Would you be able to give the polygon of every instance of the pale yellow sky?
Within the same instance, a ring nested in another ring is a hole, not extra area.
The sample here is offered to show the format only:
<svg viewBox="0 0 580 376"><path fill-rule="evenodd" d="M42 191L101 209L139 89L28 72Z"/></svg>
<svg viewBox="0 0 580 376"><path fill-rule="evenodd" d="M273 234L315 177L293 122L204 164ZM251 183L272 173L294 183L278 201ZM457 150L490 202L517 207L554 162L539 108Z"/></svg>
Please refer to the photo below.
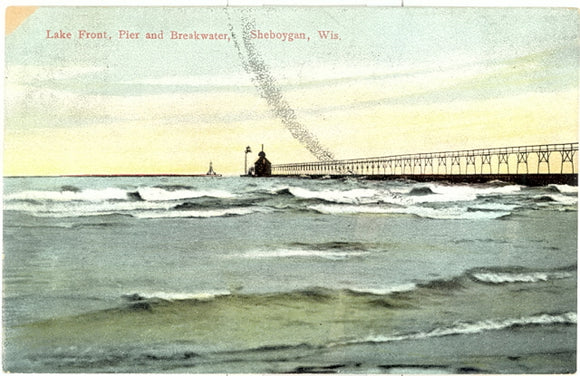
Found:
<svg viewBox="0 0 580 376"><path fill-rule="evenodd" d="M260 28L286 30L292 25L314 37L318 27L333 27L341 33L341 40L301 42L253 41L286 103L292 108L297 120L339 159L459 149L578 141L578 14L559 10L513 10L506 14L490 10L414 10L410 13L385 9L376 12L314 9L307 13L285 9L251 12ZM231 42L121 41L50 40L46 38L46 29L76 30L83 27L114 32L121 27L143 30L191 29L192 19L198 30L228 31L228 23L238 15L219 10L153 8L149 9L59 8L40 8L6 38L7 70L5 108L4 175L114 174L133 173L205 173L210 160L220 174L242 173L245 147L250 145L254 152L249 157L255 159L262 143L273 164L315 160L302 144L295 140L253 85Z"/></svg>

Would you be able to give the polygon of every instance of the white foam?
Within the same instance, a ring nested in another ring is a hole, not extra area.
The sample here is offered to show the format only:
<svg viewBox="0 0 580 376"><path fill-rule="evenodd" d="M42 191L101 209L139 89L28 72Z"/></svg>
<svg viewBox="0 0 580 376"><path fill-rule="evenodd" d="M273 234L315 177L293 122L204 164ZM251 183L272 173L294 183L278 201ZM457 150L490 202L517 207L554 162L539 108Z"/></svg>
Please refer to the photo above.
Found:
<svg viewBox="0 0 580 376"><path fill-rule="evenodd" d="M574 311L558 315L545 314L519 318L513 318L493 320L486 320L473 323L461 322L455 324L449 327L437 328L428 332L422 332L390 336L371 336L364 339L354 340L332 345L331 346L348 344L367 343L382 343L407 340L416 340L454 335L476 334L487 331L506 329L515 326L543 325L566 324L577 324L577 315Z"/></svg>
<svg viewBox="0 0 580 376"><path fill-rule="evenodd" d="M535 196L534 198L538 199L544 197L548 197L552 199L554 201L548 202L539 202L538 205L540 206L559 205L557 204L570 205L576 205L578 202L578 197L574 196L570 196L562 194L545 194L543 195Z"/></svg>
<svg viewBox="0 0 580 376"><path fill-rule="evenodd" d="M155 211L140 212L132 213L134 217L144 219L177 218L206 218L230 216L238 216L247 215L255 213L260 213L271 212L272 209L257 207L236 207L234 208L229 208L209 210L177 210Z"/></svg>
<svg viewBox="0 0 580 376"><path fill-rule="evenodd" d="M414 290L417 286L413 283L406 283L408 284L397 285L389 287L381 288L353 288L349 287L348 289L355 292L364 293L381 296L388 295L394 293L401 292L405 292Z"/></svg>
<svg viewBox="0 0 580 376"><path fill-rule="evenodd" d="M514 194L521 191L521 186L513 185L498 187L482 187L462 185L449 185L429 184L424 187L428 188L434 193L425 195L413 196L410 197L411 201L415 203L436 202L449 202L472 201L476 200L479 196L498 195Z"/></svg>
<svg viewBox="0 0 580 376"><path fill-rule="evenodd" d="M495 284L510 283L527 283L544 282L549 280L569 278L573 276L571 273L565 272L542 272L520 273L510 273L488 272L483 273L474 273L473 277L482 282Z"/></svg>
<svg viewBox="0 0 580 376"><path fill-rule="evenodd" d="M500 218L512 213L509 211L468 211L467 208L455 207L437 209L418 207L414 207L409 210L419 216L424 218L435 219L447 219L470 220L490 220Z"/></svg>
<svg viewBox="0 0 580 376"><path fill-rule="evenodd" d="M206 197L225 198L232 198L236 196L228 191L220 190L204 190L200 191L187 189L169 190L153 187L143 187L138 189L138 192L141 198L147 201L170 201L187 199L192 198Z"/></svg>
<svg viewBox="0 0 580 376"><path fill-rule="evenodd" d="M127 297L133 296L137 296L141 298L150 300L154 299L158 299L170 301L194 300L203 301L207 301L212 300L220 296L226 296L232 294L228 291L211 291L209 292L188 293L172 292L163 292L141 293L134 293L126 295Z"/></svg>
<svg viewBox="0 0 580 376"><path fill-rule="evenodd" d="M425 203L464 202L477 200L479 196L497 195L516 194L521 192L521 186L513 185L498 187L485 187L454 185L424 184L426 185L410 187L391 187L387 189L354 189L346 191L331 190L313 191L297 187L293 187L289 188L291 193L295 196L301 198L316 198L336 203L349 204L388 203L402 206L411 206L415 204ZM428 188L432 193L421 195L416 195L410 194L413 190L421 187Z"/></svg>
<svg viewBox="0 0 580 376"><path fill-rule="evenodd" d="M129 194L135 191L133 191L112 187L99 190L93 189L86 189L78 191L62 190L64 191L26 191L9 194L4 197L5 201L25 200L66 202L67 201L83 201L96 202L112 200L130 200ZM237 197L230 192L223 190L203 190L199 191L186 189L170 190L154 187L142 187L136 190L143 200L150 201L168 201L203 197L232 198Z"/></svg>
<svg viewBox="0 0 580 376"><path fill-rule="evenodd" d="M5 196L5 201L22 200L47 201L55 201L59 202L70 201L90 201L94 202L110 200L124 200L128 199L127 191L119 188L106 188L101 190L88 189L80 191L26 191L10 194Z"/></svg>
<svg viewBox="0 0 580 376"><path fill-rule="evenodd" d="M423 218L434 219L451 219L474 220L483 220L496 219L510 214L510 211L468 211L467 208L455 207L443 208L437 209L426 207L413 206L409 207L388 207L373 205L342 205L320 204L307 207L322 214L345 215L363 214L388 215L402 214L411 215L415 215Z"/></svg>
<svg viewBox="0 0 580 376"><path fill-rule="evenodd" d="M167 210L172 208L174 204L163 202L125 201L106 201L102 202L45 202L42 204L34 204L26 202L10 202L4 205L4 210L20 211L38 217L50 217L57 218L78 217L95 216L115 214L132 214L138 210Z"/></svg>
<svg viewBox="0 0 580 376"><path fill-rule="evenodd" d="M238 256L238 257L254 259L275 258L321 258L339 261L340 260L345 260L352 257L364 256L368 252L360 251L328 251L318 250L296 249L288 249L282 248L270 251L262 250L253 250Z"/></svg>
<svg viewBox="0 0 580 376"><path fill-rule="evenodd" d="M556 187L560 192L565 193L578 193L578 188L577 186L563 185L553 184L555 185L550 185Z"/></svg>
<svg viewBox="0 0 580 376"><path fill-rule="evenodd" d="M175 209L175 200L208 196L213 197L230 198L235 196L227 191L213 190L200 191L184 190L169 191L158 188L142 188L138 191L143 200L132 200L128 195L129 191L115 188L109 188L104 190L86 190L77 192L67 191L62 192L48 191L28 191L7 196L8 201L5 201L4 210L19 211L38 217L48 217L61 218L76 217L99 216L115 214L128 214L138 218L178 218L197 217L201 218L216 217L231 215L245 215L257 212L273 211L272 209L257 207L240 207L198 210L181 210ZM22 200L34 200L33 202Z"/></svg>
<svg viewBox="0 0 580 376"><path fill-rule="evenodd" d="M327 201L339 203L358 203L371 201L370 198L374 197L377 193L377 191L372 189L356 189L341 191L343 190L329 190L313 191L298 187L290 187L289 190L295 197L306 199L321 199Z"/></svg>

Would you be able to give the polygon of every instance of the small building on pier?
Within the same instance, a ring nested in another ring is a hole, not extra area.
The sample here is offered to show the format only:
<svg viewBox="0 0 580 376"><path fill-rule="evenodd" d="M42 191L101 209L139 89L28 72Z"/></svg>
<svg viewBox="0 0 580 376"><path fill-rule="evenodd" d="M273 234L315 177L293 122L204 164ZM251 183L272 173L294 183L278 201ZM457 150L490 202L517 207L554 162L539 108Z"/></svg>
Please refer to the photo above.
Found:
<svg viewBox="0 0 580 376"><path fill-rule="evenodd" d="M254 176L260 177L267 176L271 176L272 172L271 166L271 162L266 158L266 154L263 150L257 155L259 155L259 159L255 162L254 167Z"/></svg>

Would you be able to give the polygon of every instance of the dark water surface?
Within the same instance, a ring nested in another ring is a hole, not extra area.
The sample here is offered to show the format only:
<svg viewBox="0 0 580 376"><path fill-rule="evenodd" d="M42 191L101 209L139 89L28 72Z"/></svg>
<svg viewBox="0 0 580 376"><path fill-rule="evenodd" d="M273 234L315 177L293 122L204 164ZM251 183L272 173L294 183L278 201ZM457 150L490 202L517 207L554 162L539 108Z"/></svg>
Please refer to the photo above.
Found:
<svg viewBox="0 0 580 376"><path fill-rule="evenodd" d="M450 185L430 183L280 179L155 177L141 178L7 178L4 184L4 370L14 372L89 372L262 373L266 372L417 373L561 373L576 371L577 187L561 186L533 188L495 183L479 185Z"/></svg>

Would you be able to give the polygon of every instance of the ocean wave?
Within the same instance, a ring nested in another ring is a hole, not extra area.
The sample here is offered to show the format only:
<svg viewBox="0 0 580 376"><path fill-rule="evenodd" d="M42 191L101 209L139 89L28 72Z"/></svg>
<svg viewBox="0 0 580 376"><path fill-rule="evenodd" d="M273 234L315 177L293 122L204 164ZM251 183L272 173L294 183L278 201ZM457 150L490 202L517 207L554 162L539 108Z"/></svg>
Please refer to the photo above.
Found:
<svg viewBox="0 0 580 376"><path fill-rule="evenodd" d="M174 204L163 202L129 201L113 201L93 202L89 204L83 203L60 202L54 203L35 204L22 201L4 203L4 210L22 212L36 217L53 218L68 218L98 216L107 216L116 214L132 216L136 211L159 210L167 210L172 208Z"/></svg>
<svg viewBox="0 0 580 376"><path fill-rule="evenodd" d="M460 289L468 288L470 283L479 283L486 284L491 286L515 283L542 283L562 279L573 278L576 267L573 265L569 267L547 270L532 270L520 267L509 268L507 267L493 267L475 268L467 270L456 276L448 278L440 278L427 281L401 285L399 290L388 288L382 290L386 296L393 293L400 292L409 292L421 290L439 293L445 293ZM373 291L378 294L381 290L378 289Z"/></svg>
<svg viewBox="0 0 580 376"><path fill-rule="evenodd" d="M140 187L137 191L142 199L149 201L173 201L187 199L204 197L227 198L234 198L236 195L225 190L217 190L213 189L209 190L202 190L175 188L168 189L156 187Z"/></svg>
<svg viewBox="0 0 580 376"><path fill-rule="evenodd" d="M502 330L516 327L520 327L544 325L577 325L577 316L576 311L556 314L543 314L517 318L493 319L474 322L459 322L451 326L436 328L430 331L396 335L390 336L370 336L365 338L330 344L329 347L345 345L372 343L382 343L411 340L418 340L436 337L441 337L454 335L477 334L487 331Z"/></svg>
<svg viewBox="0 0 580 376"><path fill-rule="evenodd" d="M475 211L480 211L501 212L511 212L520 207L517 205L510 204L494 203L479 203L481 204L476 204L468 206L468 210Z"/></svg>
<svg viewBox="0 0 580 376"><path fill-rule="evenodd" d="M16 211L43 218L63 218L92 217L116 215L124 215L142 219L167 218L203 218L248 215L254 213L265 213L274 211L275 209L266 207L254 206L247 200L239 201L235 200L230 203L210 199L206 202L186 202L177 204L173 201L106 201L86 203L72 202L32 203L25 201L5 202L3 209L7 211Z"/></svg>
<svg viewBox="0 0 580 376"><path fill-rule="evenodd" d="M396 210L390 207L370 205L365 206L357 205L342 205L322 204L317 205L311 205L307 208L322 214L335 214L339 215L344 214L412 214L407 212L403 209Z"/></svg>
<svg viewBox="0 0 580 376"><path fill-rule="evenodd" d="M353 257L360 257L367 253L363 251L324 251L318 250L296 249L277 249L272 251L262 250L257 250L251 251L239 256L243 258L257 259L272 258L319 258L333 260L337 261L349 259Z"/></svg>
<svg viewBox="0 0 580 376"><path fill-rule="evenodd" d="M191 293L175 292L149 292L131 293L123 295L122 298L130 302L135 302L147 300L179 301L189 300L196 301L207 301L212 300L218 297L231 295L231 291L210 291L206 292Z"/></svg>
<svg viewBox="0 0 580 376"><path fill-rule="evenodd" d="M9 194L4 196L4 201L33 201L37 202L50 201L60 202L75 201L82 201L99 202L113 200L126 200L129 198L127 190L110 187L112 188L96 189L88 189L82 190L73 188L56 191L25 191Z"/></svg>
<svg viewBox="0 0 580 376"><path fill-rule="evenodd" d="M219 332L222 328L217 317L230 320L235 312L245 319L274 318L281 331L300 325L301 329L310 325L318 327L321 319L336 324L348 321L353 328L360 326L350 320L356 317L366 323L373 319L378 324L391 314L399 314L403 317L411 317L418 310L428 310L431 304L453 304L456 294L468 294L477 300L478 290L470 291L474 282L465 277L468 272L447 280L442 278L426 283L403 282L382 288L351 287L347 288L309 287L290 291L244 292L242 286L226 290L191 291L158 291L146 289L138 289L122 295L123 302L117 306L60 318L61 326L75 323L84 329L95 331L107 330L109 323L117 322L132 326L135 313L143 314L134 329L150 327L163 328L157 332L159 336L165 336L170 330L172 339L178 337L187 340L188 333L181 333L174 325L181 324L188 326L192 331L197 330L201 337L208 333L199 326L199 320L206 320L204 325L210 325L212 330ZM468 321L471 316L454 316L456 321L443 324L438 320L428 322L415 329L401 329L409 332L399 332L388 330L389 335L366 337L369 332L364 330L352 336L356 339L341 344L412 340L453 335L472 334L521 326L562 324L569 325L576 324L576 313L563 308L559 313L549 313L544 309L542 314L531 313L530 316L500 318L484 316ZM56 320L31 324L44 332L45 324L58 326ZM258 346L279 344L286 336L267 343L257 342ZM305 342L325 346L330 342L311 340ZM344 316L344 307L352 307L352 315ZM91 326L96 322L103 326L99 330ZM230 338L228 331L222 331L223 338ZM335 341L343 341L345 337L335 337ZM465 304L461 298L459 304ZM489 286L494 289L502 287ZM550 306L549 310L557 309Z"/></svg>
<svg viewBox="0 0 580 376"><path fill-rule="evenodd" d="M159 188L168 191L188 190L195 190L195 187L190 185L176 184L163 184L159 185L155 185L154 188Z"/></svg>
<svg viewBox="0 0 580 376"><path fill-rule="evenodd" d="M304 199L318 199L330 202L343 203L375 202L377 200L369 200L377 195L377 191L372 189L366 189L362 188L347 190L326 190L316 191L298 187L291 187L287 189L294 197Z"/></svg>
<svg viewBox="0 0 580 376"><path fill-rule="evenodd" d="M432 194L436 194L428 187L414 187L416 188L412 188L410 192L408 194L412 196L420 196Z"/></svg>
<svg viewBox="0 0 580 376"><path fill-rule="evenodd" d="M400 293L412 291L418 288L417 283L406 283L404 284L396 285L388 287L378 288L347 288L346 290L351 292L355 294L363 294L379 296L386 296L390 295L394 293Z"/></svg>
<svg viewBox="0 0 580 376"><path fill-rule="evenodd" d="M131 214L133 217L141 219L152 219L175 218L209 218L218 217L241 216L259 213L268 213L273 211L273 209L262 207L231 207L233 208L228 208L209 210L172 210L135 212Z"/></svg>
<svg viewBox="0 0 580 376"><path fill-rule="evenodd" d="M264 200L261 198L245 198L227 199L211 197L205 197L203 198L188 200L184 202L177 203L171 208L177 210L194 210L212 208L222 208L243 207L247 207L261 204Z"/></svg>
<svg viewBox="0 0 580 376"><path fill-rule="evenodd" d="M578 197L569 195L561 194L545 194L531 197L530 200L535 203L539 206L546 205L560 204L561 205L577 205L578 201Z"/></svg>
<svg viewBox="0 0 580 376"><path fill-rule="evenodd" d="M428 184L410 187L407 186L391 186L387 188L359 188L344 190L329 189L321 190L311 190L300 187L289 187L279 188L272 193L280 195L290 195L298 199L309 200L320 200L330 203L363 205L368 204L393 204L399 206L410 206L423 203L436 203L474 201L479 198L494 195L501 195L516 194L521 192L521 186L511 185L497 187L493 186L473 186L455 185Z"/></svg>
<svg viewBox="0 0 580 376"><path fill-rule="evenodd" d="M94 202L135 200L140 201L172 201L195 198L208 197L223 198L236 198L235 194L227 191L214 189L202 190L188 189L184 187L171 186L167 187L143 187L131 190L111 187L100 189L82 189L72 186L64 186L58 191L51 191L47 190L15 192L4 196L4 201L24 201L41 203L44 202L74 202L79 201Z"/></svg>
<svg viewBox="0 0 580 376"><path fill-rule="evenodd" d="M471 273L471 275L476 281L486 283L493 284L516 283L529 283L544 282L552 280L569 278L573 277L573 274L569 272L558 271L552 272L522 272L520 273L516 272L512 273L504 272L490 272L479 272Z"/></svg>
<svg viewBox="0 0 580 376"><path fill-rule="evenodd" d="M285 187L283 188L276 188L266 192L264 192L272 195L291 196L294 196L290 190L290 188L289 187Z"/></svg>
<svg viewBox="0 0 580 376"><path fill-rule="evenodd" d="M158 207L153 208L149 206L145 209L139 209L133 208L125 210L118 207L110 210L98 210L94 208L87 211L72 210L58 211L36 211L27 213L36 217L47 218L72 218L95 217L102 217L118 215L122 215L142 219L184 218L211 218L218 217L241 216L257 213L267 213L272 211L267 208L258 208L250 207L218 209L214 210L179 210L173 211ZM137 210L145 210L143 211L135 211Z"/></svg>
<svg viewBox="0 0 580 376"><path fill-rule="evenodd" d="M156 185L136 187L81 188L77 185L64 185L52 190L31 190L9 193L4 196L4 210L17 211L41 217L77 217L122 214L144 219L157 218L168 218L209 217L245 215L262 210L300 212L314 212L329 215L405 215L438 220L490 220L508 217L516 210L524 209L559 210L573 210L579 199L572 193L577 191L576 187L564 186L553 186L538 188L527 188L516 185L452 185L437 183L423 184L381 183L358 181L349 185L342 181L320 182L305 181L300 185L286 186L274 180L273 184L258 185L253 188L246 186L232 185L196 187L183 184Z"/></svg>
<svg viewBox="0 0 580 376"><path fill-rule="evenodd" d="M352 241L334 241L330 242L314 243L310 243L298 242L290 243L291 246L296 247L312 247L318 250L368 250L372 248L376 248L378 246L372 243L367 243Z"/></svg>
<svg viewBox="0 0 580 376"><path fill-rule="evenodd" d="M486 220L502 218L511 214L512 206L498 206L493 210L483 207L480 211L477 207L469 208L455 206L451 207L435 208L418 206L402 207L392 207L381 205L342 205L320 204L308 206L308 209L315 211L322 214L339 215L373 214L376 215L411 215L428 219L437 219L480 220Z"/></svg>
<svg viewBox="0 0 580 376"><path fill-rule="evenodd" d="M361 307L365 305L380 306L389 309L408 308L420 303L427 296L442 296L473 288L478 284L488 285L492 288L501 288L502 284L521 283L544 283L558 279L573 278L574 265L570 267L543 271L534 271L519 267L511 269L503 267L499 268L474 268L452 277L435 279L423 281L403 282L386 286L360 287L353 286L336 288L314 286L296 290L282 291L267 293L255 293L241 294L239 290L184 293L150 292L131 293L124 296L127 301L138 302L145 301L149 303L159 300L168 302L214 300L234 294L240 301L236 303L229 300L216 304L246 304L251 305L274 304L278 301L282 304L290 300L296 304L304 304L312 299L329 304L338 301L345 304L355 304ZM241 254L235 254L226 257L255 259L266 258L321 258L339 261L354 257L364 257L369 251L357 250L333 251L290 249L282 248L274 251L256 250Z"/></svg>
<svg viewBox="0 0 580 376"><path fill-rule="evenodd" d="M184 314L188 311L188 303L195 304L205 302L212 302L222 309L227 309L231 306L242 307L271 306L283 305L289 302L297 306L307 305L313 302L331 306L339 302L344 303L348 300L360 307L367 305L375 306L379 305L384 308L391 308L395 309L409 306L408 297L390 297L394 294L404 294L415 290L416 286L412 284L402 284L381 289L347 288L334 289L325 287L311 287L295 290L264 293L249 293L245 294L240 292L241 288L233 288L229 290L221 290L201 292L166 292L162 291L152 292L141 291L127 293L120 297L127 303L113 310L121 312L128 310L151 310L155 309L159 312L165 310L178 310L185 309ZM99 314L98 310L93 314Z"/></svg>
<svg viewBox="0 0 580 376"><path fill-rule="evenodd" d="M355 257L359 257L367 255L371 249L375 248L373 245L356 242L329 242L325 243L317 243L313 244L307 243L294 243L275 249L254 249L241 254L237 254L226 256L229 258L242 258L257 259L280 258L318 258L339 261L346 260Z"/></svg>
<svg viewBox="0 0 580 376"><path fill-rule="evenodd" d="M428 184L420 187L413 187L408 193L408 201L415 203L444 202L455 202L474 201L480 198L492 195L498 195L502 196L521 193L522 187L517 185L495 186L479 186L457 185ZM431 193L429 194L415 194L416 190L421 188L426 192L427 188Z"/></svg>
<svg viewBox="0 0 580 376"><path fill-rule="evenodd" d="M560 193L577 195L578 193L578 187L576 186L564 185L552 184L554 185L549 185L548 188L554 188Z"/></svg>
<svg viewBox="0 0 580 376"><path fill-rule="evenodd" d="M545 270L533 270L520 267L482 267L470 269L457 276L451 278L435 279L427 282L417 283L417 288L443 291L459 289L465 287L469 281L479 283L494 285L498 285L514 283L541 283L561 279L574 278L575 265L565 268Z"/></svg>

